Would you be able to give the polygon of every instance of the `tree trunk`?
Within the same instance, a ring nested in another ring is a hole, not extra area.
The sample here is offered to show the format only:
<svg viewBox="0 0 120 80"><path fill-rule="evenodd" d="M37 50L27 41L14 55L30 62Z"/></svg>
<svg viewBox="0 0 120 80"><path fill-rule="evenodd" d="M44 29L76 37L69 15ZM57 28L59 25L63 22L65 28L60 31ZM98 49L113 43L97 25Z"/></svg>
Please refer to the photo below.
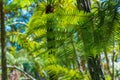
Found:
<svg viewBox="0 0 120 80"><path fill-rule="evenodd" d="M101 67L100 63L100 59L98 57L94 58L92 55L88 60L88 67L90 74L90 75L92 79L93 80L105 80Z"/></svg>
<svg viewBox="0 0 120 80"><path fill-rule="evenodd" d="M5 44L6 46L5 41L5 31L4 18L3 5L3 0L0 0L0 16L1 24L0 22L1 26L1 57L2 61L1 59L2 67L2 80L7 80L7 66L6 63L7 65L6 60L6 53Z"/></svg>
<svg viewBox="0 0 120 80"><path fill-rule="evenodd" d="M78 11L79 10L84 10L86 12L91 12L91 1L89 0L76 0L77 4Z"/></svg>

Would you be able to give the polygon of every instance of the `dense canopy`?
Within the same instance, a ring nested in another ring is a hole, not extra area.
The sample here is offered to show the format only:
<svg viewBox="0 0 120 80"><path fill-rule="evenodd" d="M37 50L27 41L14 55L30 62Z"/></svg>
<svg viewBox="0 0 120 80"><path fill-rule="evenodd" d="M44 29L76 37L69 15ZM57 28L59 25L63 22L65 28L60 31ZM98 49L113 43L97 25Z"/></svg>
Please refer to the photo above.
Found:
<svg viewBox="0 0 120 80"><path fill-rule="evenodd" d="M0 80L7 80L119 80L120 78L120 0L0 0L0 21L1 35L0 40L1 38L0 46L1 52L0 56L1 60L0 67L0 75L1 73Z"/></svg>

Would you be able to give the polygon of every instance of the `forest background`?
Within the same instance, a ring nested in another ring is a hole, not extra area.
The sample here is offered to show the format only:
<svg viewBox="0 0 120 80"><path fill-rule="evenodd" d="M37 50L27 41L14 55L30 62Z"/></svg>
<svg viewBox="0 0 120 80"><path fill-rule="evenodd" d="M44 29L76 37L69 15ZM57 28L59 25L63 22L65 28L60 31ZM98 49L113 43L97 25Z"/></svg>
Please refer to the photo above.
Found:
<svg viewBox="0 0 120 80"><path fill-rule="evenodd" d="M2 80L119 80L120 78L120 0L63 0L0 0L0 23L1 35L0 40L1 40L0 44L1 54L0 72Z"/></svg>

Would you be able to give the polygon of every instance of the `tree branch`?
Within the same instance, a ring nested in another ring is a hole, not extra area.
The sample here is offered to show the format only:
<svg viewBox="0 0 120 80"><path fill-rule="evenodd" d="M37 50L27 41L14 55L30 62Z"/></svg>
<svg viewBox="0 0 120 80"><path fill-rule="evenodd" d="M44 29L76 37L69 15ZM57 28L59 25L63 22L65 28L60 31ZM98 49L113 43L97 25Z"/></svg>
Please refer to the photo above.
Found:
<svg viewBox="0 0 120 80"><path fill-rule="evenodd" d="M13 25L20 24L27 26L28 26L27 23L23 22L15 22L11 24L7 24L9 25Z"/></svg>
<svg viewBox="0 0 120 80"><path fill-rule="evenodd" d="M10 65L6 67L11 68L13 68L19 71L24 74L31 80L36 80L36 79L24 71L15 66L10 66Z"/></svg>

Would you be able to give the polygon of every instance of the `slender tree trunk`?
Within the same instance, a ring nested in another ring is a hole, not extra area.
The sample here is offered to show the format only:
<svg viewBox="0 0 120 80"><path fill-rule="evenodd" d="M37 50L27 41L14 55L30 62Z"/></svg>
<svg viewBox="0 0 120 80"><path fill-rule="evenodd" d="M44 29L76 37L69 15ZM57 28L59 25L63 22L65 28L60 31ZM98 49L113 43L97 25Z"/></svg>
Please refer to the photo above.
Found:
<svg viewBox="0 0 120 80"><path fill-rule="evenodd" d="M117 52L113 51L112 62L112 79L110 80L114 80L115 75L114 70L114 65L115 53Z"/></svg>
<svg viewBox="0 0 120 80"><path fill-rule="evenodd" d="M6 46L5 41L5 31L4 18L3 5L3 0L0 0L0 13L1 27L1 57L2 61L1 59L2 67L2 80L7 80L7 66L6 63L7 65L6 60L6 53L5 44Z"/></svg>
<svg viewBox="0 0 120 80"><path fill-rule="evenodd" d="M115 36L113 32L113 50L112 63L112 79L110 80L115 80L114 77L115 77L114 68L114 61L116 52L115 47Z"/></svg>
<svg viewBox="0 0 120 80"><path fill-rule="evenodd" d="M106 61L107 69L110 76L112 77L112 74L110 70L109 63L109 59L107 53L106 48L104 48L104 52Z"/></svg>

